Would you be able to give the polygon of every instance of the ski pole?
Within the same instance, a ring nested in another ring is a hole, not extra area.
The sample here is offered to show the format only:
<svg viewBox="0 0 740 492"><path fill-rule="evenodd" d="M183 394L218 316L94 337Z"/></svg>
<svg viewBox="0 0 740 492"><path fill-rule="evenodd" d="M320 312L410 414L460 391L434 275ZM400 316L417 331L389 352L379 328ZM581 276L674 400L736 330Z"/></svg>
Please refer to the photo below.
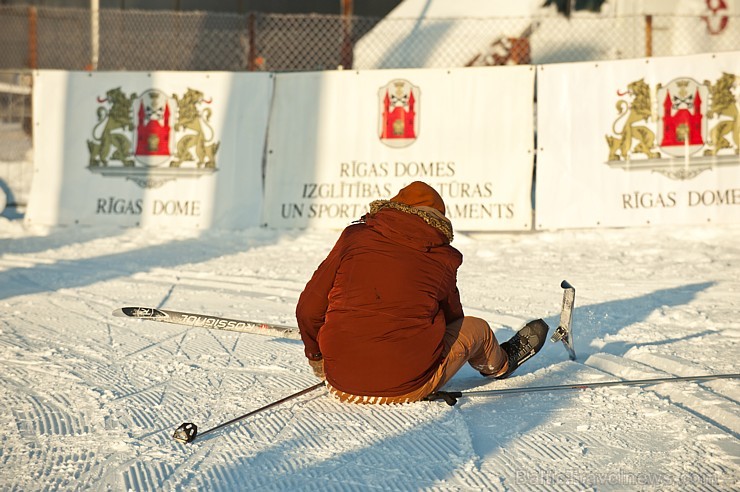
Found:
<svg viewBox="0 0 740 492"><path fill-rule="evenodd" d="M205 430L199 434L196 424L187 422L180 425L175 431L172 438L183 443L190 443L194 441L197 436L202 436L210 433L240 421L250 416L261 412L273 407L322 387L325 383L321 382L288 396L240 416L220 424L210 429Z"/></svg>
<svg viewBox="0 0 740 492"><path fill-rule="evenodd" d="M432 393L423 400L428 401L444 400L448 405L453 406L457 403L458 398L469 396L494 396L527 393L555 391L571 389L591 389L601 387L630 386L649 385L665 383L692 381L706 381L710 380L740 378L740 373L733 373L729 374L704 375L681 377L670 377L650 379L612 381L544 386L487 390L460 392L462 391L440 391Z"/></svg>

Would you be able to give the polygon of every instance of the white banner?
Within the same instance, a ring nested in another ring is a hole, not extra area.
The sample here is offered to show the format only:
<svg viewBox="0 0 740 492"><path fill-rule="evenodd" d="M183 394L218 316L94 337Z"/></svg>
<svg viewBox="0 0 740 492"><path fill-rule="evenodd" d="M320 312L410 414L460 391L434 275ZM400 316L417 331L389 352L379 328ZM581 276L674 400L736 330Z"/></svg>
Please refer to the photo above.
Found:
<svg viewBox="0 0 740 492"><path fill-rule="evenodd" d="M402 187L415 180L425 181L437 189L447 203L447 213L457 230L527 230L531 228L531 185L533 161L533 66L444 70L395 70L278 74L269 134L266 176L265 216L268 226L341 228L364 214L373 199L390 199Z"/></svg>
<svg viewBox="0 0 740 492"><path fill-rule="evenodd" d="M34 78L34 153L35 173L26 219L30 223L50 225L67 224L107 224L129 226L181 227L203 229L214 227L246 227L259 225L262 193L262 163L273 81L270 74L186 72L91 72L38 71Z"/></svg>
<svg viewBox="0 0 740 492"><path fill-rule="evenodd" d="M666 58L538 66L538 88L536 206L536 225L538 229L607 226L628 226L652 224L693 224L740 221L740 190L739 123L740 52Z"/></svg>

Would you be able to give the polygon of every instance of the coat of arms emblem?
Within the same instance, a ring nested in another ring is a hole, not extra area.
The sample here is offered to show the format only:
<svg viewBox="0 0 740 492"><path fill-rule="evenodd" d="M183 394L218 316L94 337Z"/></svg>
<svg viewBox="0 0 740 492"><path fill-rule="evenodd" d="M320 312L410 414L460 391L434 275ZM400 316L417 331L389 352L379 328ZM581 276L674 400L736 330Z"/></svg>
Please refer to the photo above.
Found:
<svg viewBox="0 0 740 492"><path fill-rule="evenodd" d="M196 177L216 171L216 155L221 142L215 141L215 133L210 123L212 101L205 98L203 92L190 88L181 96L174 94L170 96L160 89L148 89L140 95L133 93L128 95L119 87L107 91L105 97L98 97L97 122L87 143L89 154L88 170L107 176L123 176L144 187L156 187L172 179L185 176Z"/></svg>
<svg viewBox="0 0 740 492"><path fill-rule="evenodd" d="M382 142L390 147L399 148L410 146L417 138L419 131L419 107L420 91L418 87L403 79L396 79L391 81L379 90L379 137Z"/></svg>
<svg viewBox="0 0 740 492"><path fill-rule="evenodd" d="M737 156L740 152L740 106L737 92L739 79L736 75L725 73L713 83L706 79L702 84L689 77L677 78L665 85L657 84L654 92L643 79L629 83L626 91L616 91L620 98L616 104L618 115L612 126L613 135L606 135L606 141L609 148L607 163L612 167L628 170L653 170L673 179L690 179L715 166L724 165L738 165Z"/></svg>

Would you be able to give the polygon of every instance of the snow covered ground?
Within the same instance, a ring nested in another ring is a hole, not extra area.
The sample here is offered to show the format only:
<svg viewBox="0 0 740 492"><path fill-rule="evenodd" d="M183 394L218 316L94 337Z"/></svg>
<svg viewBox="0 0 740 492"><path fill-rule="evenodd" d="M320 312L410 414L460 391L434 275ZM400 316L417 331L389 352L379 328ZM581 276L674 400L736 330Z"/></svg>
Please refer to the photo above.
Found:
<svg viewBox="0 0 740 492"><path fill-rule="evenodd" d="M185 445L171 439L172 431L183 422L195 422L202 431L316 383L296 340L114 318L110 312L124 305L151 306L292 325L295 303L306 281L333 244L338 231L272 231L263 229L199 234L116 229L27 229L18 221L0 218L0 490L591 490L738 490L740 475L740 380L726 380L462 399L454 408L440 402L381 407L340 404L320 389ZM547 233L458 235L454 243L466 256L458 279L467 314L487 318L500 339L506 339L527 320L540 317L556 327L562 298L560 280L568 279L577 289L575 319L577 362L570 362L561 344L548 343L542 353L505 382L486 381L466 367L447 389L493 389L605 380L740 372L740 225L696 227L563 231Z"/></svg>

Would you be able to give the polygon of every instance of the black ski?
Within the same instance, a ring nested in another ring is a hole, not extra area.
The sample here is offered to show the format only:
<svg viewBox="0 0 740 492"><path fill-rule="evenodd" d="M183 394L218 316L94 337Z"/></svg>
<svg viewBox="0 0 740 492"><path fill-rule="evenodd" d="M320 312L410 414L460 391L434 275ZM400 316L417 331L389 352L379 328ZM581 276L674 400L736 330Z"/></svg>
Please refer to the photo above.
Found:
<svg viewBox="0 0 740 492"><path fill-rule="evenodd" d="M195 327L198 327L272 336L295 339L301 339L298 329L294 327L265 323L232 319L170 310L147 307L123 307L112 312L113 316L148 320Z"/></svg>
<svg viewBox="0 0 740 492"><path fill-rule="evenodd" d="M539 392L549 392L574 389L592 389L602 387L631 386L637 386L681 382L696 382L720 379L733 379L740 378L740 373L705 375L682 377L669 377L650 379L609 381L603 382L580 383L533 387L470 391L463 392L459 391L438 391L427 396L424 401L444 400L447 404L452 406L456 404L458 398L469 396L482 396L486 397Z"/></svg>
<svg viewBox="0 0 740 492"><path fill-rule="evenodd" d="M574 347L572 329L573 312L575 299L575 289L567 280L563 280L561 286L564 290L563 297L563 301L559 325L551 337L552 342L562 341L568 353L571 360L576 360L576 355Z"/></svg>

